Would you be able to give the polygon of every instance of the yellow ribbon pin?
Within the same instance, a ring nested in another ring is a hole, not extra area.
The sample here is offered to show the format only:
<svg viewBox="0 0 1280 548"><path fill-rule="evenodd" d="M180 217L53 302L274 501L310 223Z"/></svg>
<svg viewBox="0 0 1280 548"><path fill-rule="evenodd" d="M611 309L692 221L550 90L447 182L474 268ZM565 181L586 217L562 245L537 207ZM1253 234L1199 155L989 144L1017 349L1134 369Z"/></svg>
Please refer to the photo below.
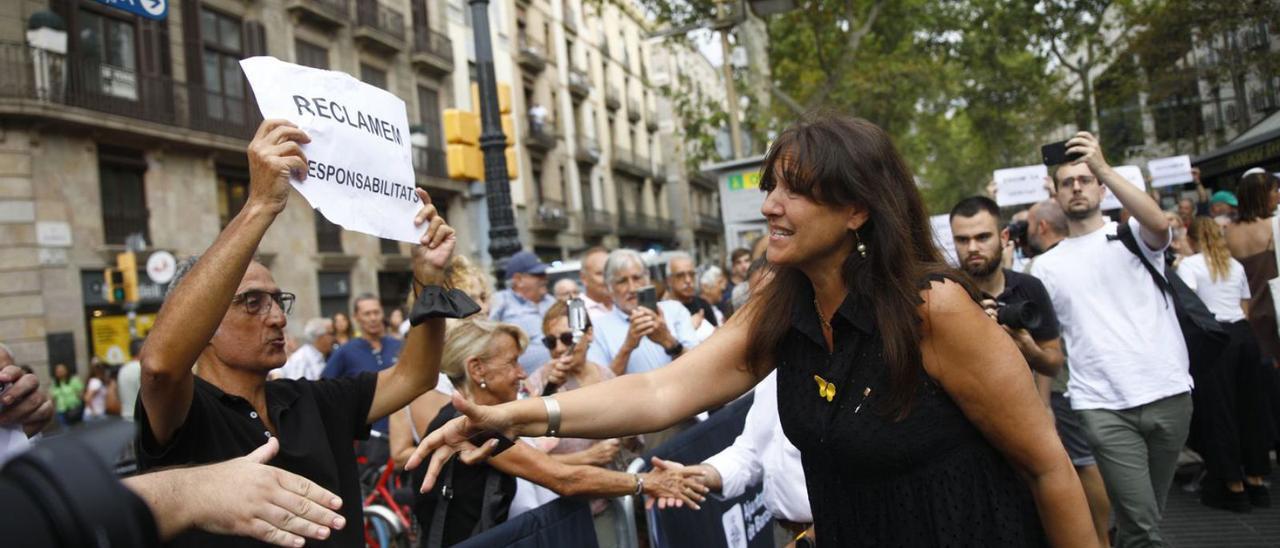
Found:
<svg viewBox="0 0 1280 548"><path fill-rule="evenodd" d="M834 384L827 381L818 375L813 375L818 387L819 398L824 398L829 402L833 401L836 393L836 388Z"/></svg>

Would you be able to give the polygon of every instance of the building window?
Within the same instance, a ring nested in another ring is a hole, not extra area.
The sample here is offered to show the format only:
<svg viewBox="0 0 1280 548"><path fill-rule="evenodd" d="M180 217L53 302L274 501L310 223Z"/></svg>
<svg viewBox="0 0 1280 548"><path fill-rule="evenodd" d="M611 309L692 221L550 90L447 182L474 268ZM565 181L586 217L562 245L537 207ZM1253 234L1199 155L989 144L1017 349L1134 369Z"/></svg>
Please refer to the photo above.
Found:
<svg viewBox="0 0 1280 548"><path fill-rule="evenodd" d="M328 51L326 48L301 40L295 40L296 59L298 64L314 68L323 69L329 69L329 60Z"/></svg>
<svg viewBox="0 0 1280 548"><path fill-rule="evenodd" d="M366 83L385 90L388 88L387 76L387 72L367 64L361 63L360 68L361 80Z"/></svg>
<svg viewBox="0 0 1280 548"><path fill-rule="evenodd" d="M206 90L206 106L208 118L238 124L245 124L245 85L238 60L244 57L240 19L202 7L200 20L203 45L203 73Z"/></svg>
<svg viewBox="0 0 1280 548"><path fill-rule="evenodd" d="M317 245L317 251L325 253L343 253L343 248L341 238L342 231L341 227L327 220L320 211L314 210Z"/></svg>
<svg viewBox="0 0 1280 548"><path fill-rule="evenodd" d="M146 165L140 152L99 147L99 165L100 187L105 243L111 245L123 245L131 234L140 233L149 243L150 239L148 228L149 214L146 205L144 179Z"/></svg>
<svg viewBox="0 0 1280 548"><path fill-rule="evenodd" d="M420 157L419 161L425 164L418 169L430 176L442 178L447 178L445 147L442 131L441 112L439 102L439 95L436 89L419 86L418 91L419 116L422 129L427 139L426 147L419 153Z"/></svg>
<svg viewBox="0 0 1280 548"><path fill-rule="evenodd" d="M401 255L399 240L390 239L380 239L380 250L383 255Z"/></svg>
<svg viewBox="0 0 1280 548"><path fill-rule="evenodd" d="M350 272L330 272L320 271L318 275L318 285L320 301L320 310L323 317L330 318L335 314L340 312L351 316L349 301L351 297L350 282Z"/></svg>
<svg viewBox="0 0 1280 548"><path fill-rule="evenodd" d="M88 10L80 10L81 25L79 49L86 63L81 74L89 88L110 96L133 100L138 100L136 37L134 23L107 16Z"/></svg>
<svg viewBox="0 0 1280 548"><path fill-rule="evenodd" d="M237 168L228 168L218 167L217 172L217 197L218 211L221 225L224 229L234 217L241 211L247 200L249 189L249 179L247 171Z"/></svg>
<svg viewBox="0 0 1280 548"><path fill-rule="evenodd" d="M385 316L389 319L391 311L397 308L406 311L406 305L408 296L412 290L412 274L406 271L394 272L383 271L377 273L379 299L385 311ZM398 330L400 326L389 326L394 330Z"/></svg>

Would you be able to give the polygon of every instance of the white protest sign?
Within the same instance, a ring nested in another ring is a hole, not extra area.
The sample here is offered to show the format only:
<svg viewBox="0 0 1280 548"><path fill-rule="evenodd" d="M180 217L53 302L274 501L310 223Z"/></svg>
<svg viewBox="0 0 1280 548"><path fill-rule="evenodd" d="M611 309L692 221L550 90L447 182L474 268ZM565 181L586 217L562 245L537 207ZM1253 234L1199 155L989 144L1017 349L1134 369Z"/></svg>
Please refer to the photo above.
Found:
<svg viewBox="0 0 1280 548"><path fill-rule="evenodd" d="M1188 155L1169 157L1150 160L1147 166L1152 178L1152 187L1163 187L1193 182L1191 161Z"/></svg>
<svg viewBox="0 0 1280 548"><path fill-rule="evenodd" d="M328 220L347 229L389 239L417 243L428 226L414 227L413 219L422 206L414 191L416 185L405 102L389 92L361 82L348 74L295 65L270 57L254 57L240 61L265 119L282 118L297 124L312 140L301 146L309 162L305 181L291 180L295 189Z"/></svg>
<svg viewBox="0 0 1280 548"><path fill-rule="evenodd" d="M1042 164L996 170L992 173L996 184L996 201L999 206L1003 207L1034 203L1047 199L1049 195L1044 187L1045 179L1048 175L1047 167Z"/></svg>
<svg viewBox="0 0 1280 548"><path fill-rule="evenodd" d="M1129 182L1145 192L1146 190L1146 184L1141 170L1138 166L1128 165L1118 166L1113 168L1116 172ZM1104 197L1100 207L1101 210L1112 210L1122 208L1122 205L1113 193L1107 188Z"/></svg>
<svg viewBox="0 0 1280 548"><path fill-rule="evenodd" d="M957 266L959 264L950 225L950 218L949 214L939 214L930 217L931 226L936 245L943 254L948 263L953 266Z"/></svg>

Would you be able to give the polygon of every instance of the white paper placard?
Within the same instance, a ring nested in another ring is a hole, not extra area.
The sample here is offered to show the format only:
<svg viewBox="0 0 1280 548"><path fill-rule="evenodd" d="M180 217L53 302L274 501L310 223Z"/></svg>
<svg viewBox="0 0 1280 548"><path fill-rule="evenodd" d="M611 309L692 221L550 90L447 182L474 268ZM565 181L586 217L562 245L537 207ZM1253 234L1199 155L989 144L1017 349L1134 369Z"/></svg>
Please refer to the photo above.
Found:
<svg viewBox="0 0 1280 548"><path fill-rule="evenodd" d="M1156 188L1193 182L1192 166L1189 155L1176 156L1149 160L1147 167L1152 179L1152 186Z"/></svg>
<svg viewBox="0 0 1280 548"><path fill-rule="evenodd" d="M254 57L240 61L265 119L282 118L297 124L312 140L301 146L309 162L306 181L291 180L295 189L330 221L347 229L389 239L417 243L428 226L415 227L412 220L422 206L414 191L416 185L405 102L389 92L361 82L348 74L296 65L270 57Z"/></svg>
<svg viewBox="0 0 1280 548"><path fill-rule="evenodd" d="M1039 202L1049 197L1048 191L1044 188L1045 180L1048 175L1047 167L1041 164L996 170L992 174L996 184L996 202L1001 207L1005 207Z"/></svg>
<svg viewBox="0 0 1280 548"><path fill-rule="evenodd" d="M930 217L933 234L936 244L943 254L945 259L953 266L959 265L950 224L949 214L939 214Z"/></svg>
<svg viewBox="0 0 1280 548"><path fill-rule="evenodd" d="M1145 192L1146 190L1146 183L1140 168L1132 165L1125 165L1112 168L1121 176ZM1122 208L1122 205L1108 187L1105 192L1101 205L1101 210L1112 210Z"/></svg>

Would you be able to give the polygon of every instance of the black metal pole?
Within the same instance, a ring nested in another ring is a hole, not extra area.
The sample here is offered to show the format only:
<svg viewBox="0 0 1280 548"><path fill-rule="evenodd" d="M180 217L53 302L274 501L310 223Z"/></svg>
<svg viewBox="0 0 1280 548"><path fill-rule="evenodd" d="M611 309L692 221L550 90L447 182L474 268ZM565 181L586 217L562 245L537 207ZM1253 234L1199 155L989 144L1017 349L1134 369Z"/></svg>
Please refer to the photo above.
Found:
<svg viewBox="0 0 1280 548"><path fill-rule="evenodd" d="M510 185L505 156L506 138L502 130L494 64L494 59L488 15L489 0L469 0L474 37L482 128L480 144L484 159L485 188L489 226L489 254L493 260L498 279L502 279L506 259L521 249L518 233L514 220L510 195Z"/></svg>

